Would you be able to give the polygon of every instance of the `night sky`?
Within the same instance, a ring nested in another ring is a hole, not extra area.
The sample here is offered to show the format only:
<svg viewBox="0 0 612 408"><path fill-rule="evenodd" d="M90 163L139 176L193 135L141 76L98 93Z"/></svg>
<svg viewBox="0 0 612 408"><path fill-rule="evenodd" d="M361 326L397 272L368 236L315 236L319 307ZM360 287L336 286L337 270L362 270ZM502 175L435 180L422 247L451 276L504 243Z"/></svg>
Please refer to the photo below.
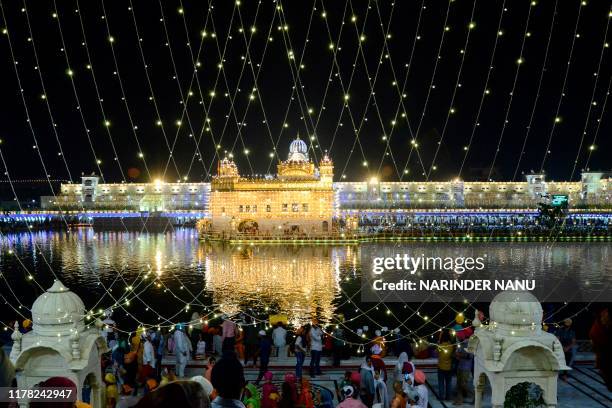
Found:
<svg viewBox="0 0 612 408"><path fill-rule="evenodd" d="M579 180L581 169L608 170L612 167L612 120L607 102L612 75L609 1L544 0L532 1L453 0L352 1L214 1L130 0L126 1L2 0L0 47L0 130L3 180L12 179L58 179L78 181L83 173L102 173L106 182L165 180L209 181L219 158L232 151L242 174L274 173L277 160L286 158L289 143L298 134L310 143L312 157L318 160L327 149L336 166L336 180L362 180L376 175L384 180L522 179L522 173L543 170L554 180Z"/></svg>

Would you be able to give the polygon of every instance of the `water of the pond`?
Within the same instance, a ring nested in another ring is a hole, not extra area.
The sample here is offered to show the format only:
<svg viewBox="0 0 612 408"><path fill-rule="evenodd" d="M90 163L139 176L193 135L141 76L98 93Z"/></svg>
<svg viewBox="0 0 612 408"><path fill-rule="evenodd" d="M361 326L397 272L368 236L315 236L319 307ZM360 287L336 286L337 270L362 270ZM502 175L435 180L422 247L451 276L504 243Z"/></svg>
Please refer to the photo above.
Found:
<svg viewBox="0 0 612 408"><path fill-rule="evenodd" d="M430 335L440 327L450 325L458 310L464 310L469 305L436 303L382 304L360 302L360 256L363 246L221 245L201 242L195 230L186 228L164 233L98 232L88 229L7 234L0 237L0 293L7 304L0 314L4 322L17 318L18 314L28 315L28 309L43 289L50 287L55 276L82 297L87 308L97 310L115 305L114 318L130 330L136 321L153 325L165 325L188 320L194 311L222 312L232 314L240 310L262 317L272 313L284 313L292 323L305 322L315 313L321 320L329 322L342 314L348 327L401 327L413 329L420 335ZM413 243L396 244L368 244L368 251L384 251L397 244L412 252L447 256L487 254L490 269L510 275L515 271L526 271L539 278L561 273L574 275L577 282L597 282L612 276L612 244L603 242L543 243L533 242L509 243ZM586 303L568 304L545 304L546 313L556 322L583 308ZM475 304L480 308L487 310L487 304Z"/></svg>

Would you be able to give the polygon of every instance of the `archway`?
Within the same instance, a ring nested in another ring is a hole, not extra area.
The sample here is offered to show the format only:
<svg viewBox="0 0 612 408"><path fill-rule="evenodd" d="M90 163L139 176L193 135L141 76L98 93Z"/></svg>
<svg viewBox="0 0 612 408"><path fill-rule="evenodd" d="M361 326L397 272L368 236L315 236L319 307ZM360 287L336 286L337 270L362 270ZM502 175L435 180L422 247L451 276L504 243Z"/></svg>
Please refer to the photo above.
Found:
<svg viewBox="0 0 612 408"><path fill-rule="evenodd" d="M84 381L81 393L81 401L88 403L92 406L99 406L103 405L102 400L103 395L102 393L102 389L94 373L89 373L86 377Z"/></svg>
<svg viewBox="0 0 612 408"><path fill-rule="evenodd" d="M250 234L254 234L258 233L259 229L258 223L254 220L249 219L247 220L243 220L238 226L238 231L242 233Z"/></svg>
<svg viewBox="0 0 612 408"><path fill-rule="evenodd" d="M539 408L547 406L544 400L544 392L540 386L534 383L526 382L521 382L511 387L506 393L504 403L504 408L522 408L526 407L533 408Z"/></svg>
<svg viewBox="0 0 612 408"><path fill-rule="evenodd" d="M484 373L479 374L476 371L475 374L474 400L474 404L475 408L481 408L483 405L484 394L488 384L490 385L487 375Z"/></svg>
<svg viewBox="0 0 612 408"><path fill-rule="evenodd" d="M322 224L322 231L326 233L329 232L329 225L328 221L323 221Z"/></svg>

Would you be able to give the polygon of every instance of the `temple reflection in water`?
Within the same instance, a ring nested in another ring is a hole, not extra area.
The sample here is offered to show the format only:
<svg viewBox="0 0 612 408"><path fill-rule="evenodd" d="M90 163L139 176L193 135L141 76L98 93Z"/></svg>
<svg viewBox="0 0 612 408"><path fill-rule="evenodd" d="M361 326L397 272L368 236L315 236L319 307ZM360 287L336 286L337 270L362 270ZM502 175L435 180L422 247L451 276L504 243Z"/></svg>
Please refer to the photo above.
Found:
<svg viewBox="0 0 612 408"><path fill-rule="evenodd" d="M355 249L347 247L307 246L247 246L223 247L219 244L202 246L205 252L206 266L206 287L212 294L214 302L222 313L233 314L248 308L270 309L286 315L290 322L295 324L307 322L314 316L323 321L330 321L334 313L336 299L340 294L340 268Z"/></svg>

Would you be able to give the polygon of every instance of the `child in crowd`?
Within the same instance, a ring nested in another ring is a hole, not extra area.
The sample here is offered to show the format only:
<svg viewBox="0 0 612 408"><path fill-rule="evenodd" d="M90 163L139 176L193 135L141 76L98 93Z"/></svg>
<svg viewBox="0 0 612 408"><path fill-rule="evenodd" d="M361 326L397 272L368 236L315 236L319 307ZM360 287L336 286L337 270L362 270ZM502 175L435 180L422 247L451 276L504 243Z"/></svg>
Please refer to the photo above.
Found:
<svg viewBox="0 0 612 408"><path fill-rule="evenodd" d="M199 335L199 339L196 345L196 359L203 359L205 358L206 350L206 344L204 340L203 335L201 332Z"/></svg>

